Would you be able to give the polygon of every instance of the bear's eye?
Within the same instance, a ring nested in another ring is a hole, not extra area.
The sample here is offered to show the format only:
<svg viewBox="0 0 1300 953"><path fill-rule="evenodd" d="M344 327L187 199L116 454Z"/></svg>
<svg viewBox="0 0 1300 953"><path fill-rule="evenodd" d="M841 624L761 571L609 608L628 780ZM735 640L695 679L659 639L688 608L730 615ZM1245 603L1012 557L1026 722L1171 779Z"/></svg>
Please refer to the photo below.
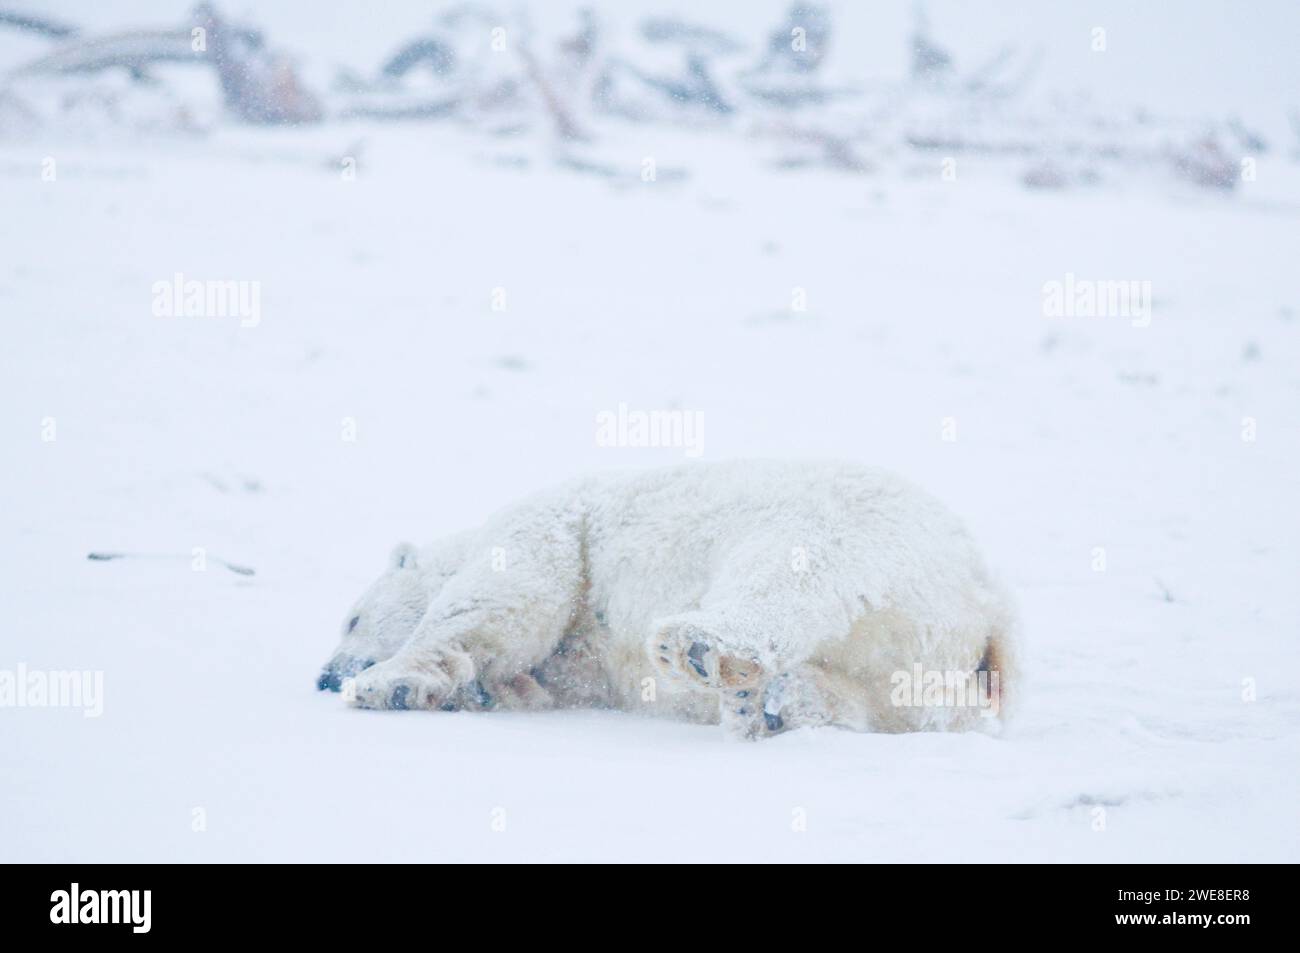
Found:
<svg viewBox="0 0 1300 953"><path fill-rule="evenodd" d="M348 633L351 633L355 629L359 622L359 615L351 619L348 625Z"/></svg>

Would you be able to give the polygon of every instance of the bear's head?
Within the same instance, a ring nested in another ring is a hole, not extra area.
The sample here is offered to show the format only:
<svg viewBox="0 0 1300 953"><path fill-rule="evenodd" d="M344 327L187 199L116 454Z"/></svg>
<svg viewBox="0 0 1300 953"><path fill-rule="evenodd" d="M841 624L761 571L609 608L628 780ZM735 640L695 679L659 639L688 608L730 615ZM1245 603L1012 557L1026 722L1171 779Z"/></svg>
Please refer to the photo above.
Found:
<svg viewBox="0 0 1300 953"><path fill-rule="evenodd" d="M403 542L392 551L386 571L365 592L344 618L340 645L324 667L317 681L318 690L340 691L344 680L380 661L391 658L410 637L426 611L430 597L426 579L418 563L418 553L412 545Z"/></svg>

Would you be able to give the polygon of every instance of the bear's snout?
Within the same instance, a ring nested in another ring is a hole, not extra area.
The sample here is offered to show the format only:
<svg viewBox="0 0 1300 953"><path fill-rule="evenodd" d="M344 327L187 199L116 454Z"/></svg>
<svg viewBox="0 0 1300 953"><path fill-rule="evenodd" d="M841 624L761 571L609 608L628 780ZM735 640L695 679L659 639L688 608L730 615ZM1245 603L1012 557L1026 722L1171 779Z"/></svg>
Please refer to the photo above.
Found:
<svg viewBox="0 0 1300 953"><path fill-rule="evenodd" d="M361 659L349 656L335 656L326 666L317 679L316 685L317 691L324 691L341 692L344 679L351 677L375 664L375 659Z"/></svg>

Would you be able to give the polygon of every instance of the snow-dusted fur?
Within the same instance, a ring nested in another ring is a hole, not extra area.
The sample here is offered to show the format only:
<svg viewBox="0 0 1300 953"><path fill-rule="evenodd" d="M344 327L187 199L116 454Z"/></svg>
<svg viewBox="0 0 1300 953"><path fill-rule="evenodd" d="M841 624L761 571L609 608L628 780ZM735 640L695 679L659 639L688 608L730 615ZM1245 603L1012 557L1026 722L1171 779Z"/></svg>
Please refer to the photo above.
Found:
<svg viewBox="0 0 1300 953"><path fill-rule="evenodd" d="M736 462L594 477L533 497L498 514L483 527L419 550L404 543L394 551L388 570L361 598L345 620L342 643L320 676L319 687L345 691L351 703L366 708L520 709L607 707L725 725L740 736L756 737L803 725L838 725L860 730L963 729L994 724L1015 685L1012 652L1014 614L960 522L937 501L888 472L851 465ZM962 678L986 690L960 695Z"/></svg>

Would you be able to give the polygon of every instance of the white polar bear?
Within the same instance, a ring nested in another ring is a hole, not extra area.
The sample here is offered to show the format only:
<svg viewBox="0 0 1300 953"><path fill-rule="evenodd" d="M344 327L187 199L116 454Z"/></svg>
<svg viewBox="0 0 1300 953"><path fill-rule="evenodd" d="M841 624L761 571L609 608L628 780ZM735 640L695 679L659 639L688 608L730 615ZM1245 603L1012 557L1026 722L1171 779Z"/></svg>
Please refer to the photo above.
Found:
<svg viewBox="0 0 1300 953"><path fill-rule="evenodd" d="M863 731L956 730L996 724L1012 687L1014 612L960 522L937 501L888 472L853 465L733 462L598 476L543 493L501 512L482 527L419 550L404 543L394 551L388 570L348 613L341 644L319 678L318 688L346 691L352 704L368 708L517 709L607 707L724 725L740 736L753 738L804 725L838 725Z"/></svg>

